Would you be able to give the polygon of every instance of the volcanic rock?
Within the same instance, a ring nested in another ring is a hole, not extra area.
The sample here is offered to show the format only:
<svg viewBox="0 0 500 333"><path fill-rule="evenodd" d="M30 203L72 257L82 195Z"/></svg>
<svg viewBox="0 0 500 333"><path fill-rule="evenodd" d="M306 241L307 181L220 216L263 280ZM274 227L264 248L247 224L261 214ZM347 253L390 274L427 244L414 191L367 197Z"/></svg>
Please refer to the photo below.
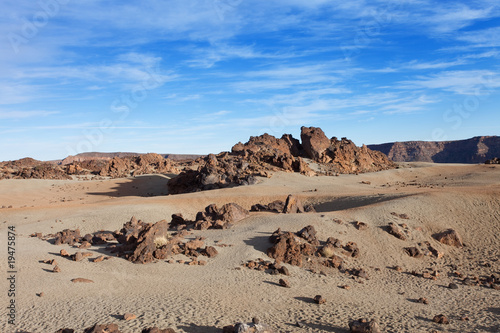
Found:
<svg viewBox="0 0 500 333"><path fill-rule="evenodd" d="M279 285L286 288L291 288L290 282L288 280L284 279L280 279L279 281Z"/></svg>
<svg viewBox="0 0 500 333"><path fill-rule="evenodd" d="M74 245L75 243L79 243L81 238L80 231L79 229L74 230L66 229L57 233L55 236L54 244L57 245L65 244Z"/></svg>
<svg viewBox="0 0 500 333"><path fill-rule="evenodd" d="M283 210L283 213L302 213L304 212L304 208L300 200L296 197L290 194L287 198L285 204L285 206Z"/></svg>
<svg viewBox="0 0 500 333"><path fill-rule="evenodd" d="M448 229L448 230L433 235L434 238L440 242L447 245L458 247L463 247L463 243L459 233L452 229Z"/></svg>
<svg viewBox="0 0 500 333"><path fill-rule="evenodd" d="M377 322L373 319L369 321L366 319L360 319L349 323L349 328L351 333L379 333L381 332Z"/></svg>
<svg viewBox="0 0 500 333"><path fill-rule="evenodd" d="M402 230L400 229L398 225L392 222L390 222L388 227L387 229L388 233L389 233L399 239L400 239L404 241L406 240L406 236Z"/></svg>
<svg viewBox="0 0 500 333"><path fill-rule="evenodd" d="M326 299L325 299L320 295L316 295L314 298L314 302L318 304L322 304L326 303Z"/></svg>
<svg viewBox="0 0 500 333"><path fill-rule="evenodd" d="M441 314L440 315L436 315L433 319L433 323L434 322L441 324L448 324L450 323L448 318L445 315Z"/></svg>
<svg viewBox="0 0 500 333"><path fill-rule="evenodd" d="M65 329L61 329L55 332L56 333L73 333L76 331L73 329L63 328Z"/></svg>
<svg viewBox="0 0 500 333"><path fill-rule="evenodd" d="M322 160L326 149L330 147L330 141L321 129L322 128L310 127L301 127L301 135L302 145L308 157L316 161Z"/></svg>

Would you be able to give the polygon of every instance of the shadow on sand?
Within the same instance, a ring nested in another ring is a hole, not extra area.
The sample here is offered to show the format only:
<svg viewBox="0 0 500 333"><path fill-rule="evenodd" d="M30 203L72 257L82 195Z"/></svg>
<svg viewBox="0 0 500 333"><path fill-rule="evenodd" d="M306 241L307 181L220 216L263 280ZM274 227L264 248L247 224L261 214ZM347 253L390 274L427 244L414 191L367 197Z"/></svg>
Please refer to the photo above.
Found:
<svg viewBox="0 0 500 333"><path fill-rule="evenodd" d="M144 175L117 180L116 186L112 188L112 191L102 192L87 192L88 195L120 197L132 196L147 197L165 195L169 194L167 185L170 179L178 175L175 174L156 174L154 175Z"/></svg>
<svg viewBox="0 0 500 333"><path fill-rule="evenodd" d="M266 253L267 249L274 245L269 241L269 237L271 236L271 233L261 233L265 235L261 236L256 236L251 238L244 241L246 245L252 246L255 250L265 253Z"/></svg>
<svg viewBox="0 0 500 333"><path fill-rule="evenodd" d="M363 196L352 196L335 198L331 200L317 204L316 203L315 208L318 213L338 211L355 208L371 205L378 203L394 200L414 195L415 194L402 194L398 195L380 194L375 195Z"/></svg>

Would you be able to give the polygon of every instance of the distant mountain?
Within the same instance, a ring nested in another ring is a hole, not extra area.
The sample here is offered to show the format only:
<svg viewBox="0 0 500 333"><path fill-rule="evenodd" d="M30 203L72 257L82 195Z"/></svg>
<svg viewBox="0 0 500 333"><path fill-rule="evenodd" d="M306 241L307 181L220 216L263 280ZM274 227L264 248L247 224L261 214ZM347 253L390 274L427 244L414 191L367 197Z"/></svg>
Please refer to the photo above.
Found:
<svg viewBox="0 0 500 333"><path fill-rule="evenodd" d="M418 161L423 162L450 163L483 163L487 160L500 156L500 136L480 136L465 140L449 141L419 141L397 142L373 145L368 145L368 148L379 151L385 154L392 160L398 162L414 162Z"/></svg>
<svg viewBox="0 0 500 333"><path fill-rule="evenodd" d="M50 161L61 165L65 165L70 164L76 162L82 162L90 160L110 160L116 157L122 158L127 157L146 155L142 153L122 152L103 153L99 152L88 152L86 153L82 153L72 156L68 156L62 160L54 161ZM168 158L174 161L185 161L194 160L200 157L202 157L205 155L181 154L159 154L165 158Z"/></svg>

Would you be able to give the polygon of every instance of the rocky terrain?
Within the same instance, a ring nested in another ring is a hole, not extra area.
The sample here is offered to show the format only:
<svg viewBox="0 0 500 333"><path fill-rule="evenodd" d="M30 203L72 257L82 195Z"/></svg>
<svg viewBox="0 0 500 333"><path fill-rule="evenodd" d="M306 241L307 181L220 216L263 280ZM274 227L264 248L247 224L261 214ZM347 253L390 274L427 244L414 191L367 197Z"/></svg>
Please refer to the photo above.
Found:
<svg viewBox="0 0 500 333"><path fill-rule="evenodd" d="M16 282L0 279L0 289L15 288L15 313L5 306L0 309L0 331L10 333L30 332L157 333L247 333L334 332L339 333L500 332L500 166L496 157L481 164L393 163L382 153L354 145L349 139L327 138L320 128L302 127L300 141L287 134L279 138L265 134L234 145L230 151L187 162L176 162L156 154L73 161L65 166L28 159L3 163L0 167L5 177L0 183L0 239L16 239L11 257L16 271ZM6 323L12 314L16 324Z"/></svg>
<svg viewBox="0 0 500 333"><path fill-rule="evenodd" d="M375 145L368 145L369 148L386 154L392 161L401 162L425 162L448 163L483 163L487 160L500 156L500 137L496 136L482 136L465 140L449 141L416 141L387 143Z"/></svg>
<svg viewBox="0 0 500 333"><path fill-rule="evenodd" d="M359 148L351 141L345 138L339 140L334 137L329 140L320 128L310 127L301 127L301 142L287 133L279 139L267 134L256 137L251 137L247 143L239 143L233 146L230 153L226 152L215 155L211 154L202 160L197 170L187 169L169 182L169 194L176 194L221 188L238 185L250 185L256 183L256 176L267 177L278 171L295 172L308 176L323 175L348 174L379 171L394 168L395 164L389 160L384 154L371 150L365 146ZM308 158L319 165L319 171L314 171L304 159Z"/></svg>
<svg viewBox="0 0 500 333"><path fill-rule="evenodd" d="M27 159L0 163L0 179L69 179L73 176L95 176L115 178L122 178L147 174L180 174L169 183L169 194L175 194L233 186L255 184L256 176L267 177L278 171L297 172L306 176L370 172L384 170L396 167L383 153L370 150L366 146L358 147L345 137L340 140L336 138L328 139L320 128L303 127L301 135L302 144L290 135L286 134L279 139L267 134L252 138L245 144L239 143L233 146L230 152L223 152L217 155L211 154L203 158L192 159L195 155L173 155L176 161L158 154L110 153L89 153L68 157L58 164ZM315 172L304 159L308 158L321 166Z"/></svg>

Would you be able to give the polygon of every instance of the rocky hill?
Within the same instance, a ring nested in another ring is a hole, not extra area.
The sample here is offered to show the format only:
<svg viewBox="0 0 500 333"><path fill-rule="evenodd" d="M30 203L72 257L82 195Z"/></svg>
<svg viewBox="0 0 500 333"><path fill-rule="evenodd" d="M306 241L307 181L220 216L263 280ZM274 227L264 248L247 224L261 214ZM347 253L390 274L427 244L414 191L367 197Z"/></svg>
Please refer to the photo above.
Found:
<svg viewBox="0 0 500 333"><path fill-rule="evenodd" d="M487 160L500 156L500 136L480 136L465 140L449 141L419 141L397 142L374 145L368 145L368 148L385 153L392 161L401 162L413 162L417 161L424 162L449 163L483 163Z"/></svg>
<svg viewBox="0 0 500 333"><path fill-rule="evenodd" d="M73 156L73 155L67 157L62 160L52 161L52 162L63 165L66 165L77 162L82 162L92 160L94 161L99 160L103 160L107 161L111 160L116 157L121 158L128 158L140 156L145 154L141 153L125 152L113 152L109 153L95 152L89 152L85 153L81 153ZM160 155L173 161L184 161L195 160L203 155L173 154L160 154Z"/></svg>

